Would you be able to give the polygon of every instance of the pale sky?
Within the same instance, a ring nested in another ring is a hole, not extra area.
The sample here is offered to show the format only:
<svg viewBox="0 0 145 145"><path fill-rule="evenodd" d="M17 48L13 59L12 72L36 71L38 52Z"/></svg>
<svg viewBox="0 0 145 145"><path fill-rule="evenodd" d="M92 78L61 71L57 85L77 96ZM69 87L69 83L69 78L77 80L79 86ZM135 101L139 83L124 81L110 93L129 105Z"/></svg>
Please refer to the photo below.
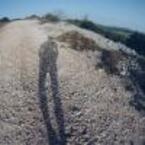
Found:
<svg viewBox="0 0 145 145"><path fill-rule="evenodd" d="M117 26L122 27L127 27L132 29L141 31L145 32L145 0L0 0L0 17L7 16L13 18L20 17L24 17L32 14L36 14L41 15L46 13L49 12L59 11L60 10L64 12L68 17L72 18L79 18L88 15L89 18L98 23L105 25Z"/></svg>

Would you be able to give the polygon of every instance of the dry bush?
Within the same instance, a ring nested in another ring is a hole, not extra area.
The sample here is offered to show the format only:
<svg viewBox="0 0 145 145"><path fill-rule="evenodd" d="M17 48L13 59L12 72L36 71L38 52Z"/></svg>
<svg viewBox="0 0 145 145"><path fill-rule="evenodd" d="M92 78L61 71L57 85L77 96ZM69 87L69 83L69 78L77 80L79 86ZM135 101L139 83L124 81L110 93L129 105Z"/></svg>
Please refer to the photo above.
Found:
<svg viewBox="0 0 145 145"><path fill-rule="evenodd" d="M65 42L69 44L72 49L79 50L97 50L95 49L99 48L94 40L91 39L84 36L82 36L84 35L76 31L69 31L71 32L67 32L59 36L58 37L57 39L62 42Z"/></svg>
<svg viewBox="0 0 145 145"><path fill-rule="evenodd" d="M105 71L110 74L120 74L121 69L120 66L126 59L127 57L124 53L120 51L106 50L102 50L101 63L102 69L103 67Z"/></svg>

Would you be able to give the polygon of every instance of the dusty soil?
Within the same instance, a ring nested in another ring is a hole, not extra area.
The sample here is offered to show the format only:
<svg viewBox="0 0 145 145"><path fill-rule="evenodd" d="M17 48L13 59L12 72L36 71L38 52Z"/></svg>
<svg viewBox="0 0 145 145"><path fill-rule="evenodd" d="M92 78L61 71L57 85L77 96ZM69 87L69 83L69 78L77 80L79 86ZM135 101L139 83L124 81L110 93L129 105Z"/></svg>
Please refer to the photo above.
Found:
<svg viewBox="0 0 145 145"><path fill-rule="evenodd" d="M71 30L75 30L94 39L99 46L103 48L110 49L112 44L112 49L117 49L116 44L107 40L101 36L78 28L74 26L64 23L40 25L37 21L26 20L13 22L7 25L0 30L0 145L51 145L55 144L70 145L144 145L145 125L145 117L128 104L132 96L132 92L125 89L121 78L115 75L109 75L101 68L96 69L96 65L99 61L100 51L78 51L70 48L67 44L56 41L58 47L46 42L48 36L57 37L61 34ZM47 47L47 44L54 47ZM48 49L58 49L54 51ZM44 56L49 56L49 60Z"/></svg>

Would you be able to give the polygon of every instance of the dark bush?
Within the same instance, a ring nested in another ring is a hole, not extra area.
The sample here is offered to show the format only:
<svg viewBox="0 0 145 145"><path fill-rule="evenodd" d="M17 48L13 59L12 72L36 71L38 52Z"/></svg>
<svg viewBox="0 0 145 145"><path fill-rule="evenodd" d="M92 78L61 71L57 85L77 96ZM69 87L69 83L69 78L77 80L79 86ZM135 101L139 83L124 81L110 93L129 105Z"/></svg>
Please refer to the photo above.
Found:
<svg viewBox="0 0 145 145"><path fill-rule="evenodd" d="M137 50L135 51L142 55L145 55L145 35L141 33L135 32L126 40L126 45L131 48L135 50Z"/></svg>
<svg viewBox="0 0 145 145"><path fill-rule="evenodd" d="M28 19L38 19L39 21L40 17L34 14L32 15L31 15L25 18Z"/></svg>
<svg viewBox="0 0 145 145"><path fill-rule="evenodd" d="M104 33L104 31L100 28L93 22L87 19L80 20L74 19L76 20L66 20L69 22L82 28L93 31L97 33L105 34Z"/></svg>
<svg viewBox="0 0 145 145"><path fill-rule="evenodd" d="M97 27L96 24L91 21L87 20L83 20L80 24L80 27L83 28L94 31L98 33L104 33L102 29Z"/></svg>
<svg viewBox="0 0 145 145"><path fill-rule="evenodd" d="M5 23L10 22L10 19L8 17L4 17L0 19L0 22Z"/></svg>
<svg viewBox="0 0 145 145"><path fill-rule="evenodd" d="M119 72L120 70L118 68L118 64L125 56L121 53L123 52L117 51L112 51L106 50L102 50L101 63L102 61L102 68L105 68L103 69L107 72L105 73L112 74L118 74L121 72Z"/></svg>
<svg viewBox="0 0 145 145"><path fill-rule="evenodd" d="M52 22L59 22L61 20L59 16L58 15L47 13L49 14L47 14L41 18L41 22L43 23Z"/></svg>

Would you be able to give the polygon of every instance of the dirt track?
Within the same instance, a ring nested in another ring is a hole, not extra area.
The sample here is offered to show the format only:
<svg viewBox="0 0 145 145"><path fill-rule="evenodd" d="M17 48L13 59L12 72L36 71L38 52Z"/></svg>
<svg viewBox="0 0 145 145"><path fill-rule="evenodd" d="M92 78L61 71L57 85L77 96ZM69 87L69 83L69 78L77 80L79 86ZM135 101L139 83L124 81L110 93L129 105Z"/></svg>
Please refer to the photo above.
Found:
<svg viewBox="0 0 145 145"><path fill-rule="evenodd" d="M95 71L94 63L96 63L93 59L98 55L91 52L80 52L67 48L67 45L63 45L58 43L59 44L58 51L58 56L56 64L57 70L57 78L54 78L48 75L46 79L46 86L47 90L48 104L43 104L49 108L49 113L52 126L57 133L53 133L55 139L61 140L63 138L60 134L64 131L66 135L65 139L68 145L129 145L134 142L142 140L144 121L134 109L127 104L132 94L125 90L117 76L109 76L101 69ZM47 131L45 123L48 121L43 112L43 108L40 104L38 96L39 92L38 84L40 83L39 76L40 67L39 66L39 51L46 40L48 35L57 36L56 32L60 27L51 25L41 26L36 21L19 21L11 23L0 30L0 145L46 145L51 142L51 136ZM57 88L54 87L60 95L59 100L54 98L55 94L53 91L53 78L57 83ZM57 114L62 113L64 118L60 118L60 123ZM65 126L61 129L60 128L61 120ZM59 32L63 32L61 26ZM58 105L58 102L63 103Z"/></svg>
<svg viewBox="0 0 145 145"><path fill-rule="evenodd" d="M37 28L36 23L27 21L25 22L18 22L10 24L3 28L0 33L0 74L0 112L1 110L0 116L1 120L0 125L1 130L0 135L0 144L2 145L11 144L15 145L28 144L34 144L37 142L39 134L39 130L37 134L35 130L39 128L34 120L40 113L36 112L39 108L37 105L37 84L39 65L39 61L38 52L40 45L45 39L41 33ZM31 143L27 143L31 137L32 139Z"/></svg>

